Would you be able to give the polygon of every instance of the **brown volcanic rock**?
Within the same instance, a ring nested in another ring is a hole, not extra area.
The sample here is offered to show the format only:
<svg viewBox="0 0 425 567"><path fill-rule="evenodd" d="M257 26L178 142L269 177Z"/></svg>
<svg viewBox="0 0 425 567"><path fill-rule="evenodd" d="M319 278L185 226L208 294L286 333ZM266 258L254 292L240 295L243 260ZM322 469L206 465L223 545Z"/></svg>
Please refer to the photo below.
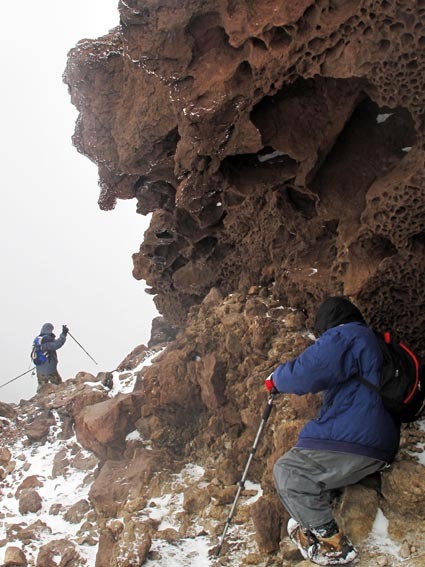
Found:
<svg viewBox="0 0 425 567"><path fill-rule="evenodd" d="M10 450L6 447L0 447L0 465L2 466L6 466L10 461L12 456Z"/></svg>
<svg viewBox="0 0 425 567"><path fill-rule="evenodd" d="M355 297L377 327L395 326L417 348L423 343L424 284L424 256L425 194L423 174L423 79L425 15L420 5L395 0L335 3L329 1L222 3L212 0L200 4L193 0L162 2L145 2L120 3L121 26L97 41L82 40L71 53L64 77L80 116L74 140L79 149L100 165L101 207L111 208L117 198L137 198L139 213L154 212L139 253L134 255L134 276L147 281L160 311L171 322L183 324L190 306L200 302L214 285L225 293L253 284L275 282L275 297L311 310L327 292L345 292ZM412 312L418 324L412 326Z"/></svg>
<svg viewBox="0 0 425 567"><path fill-rule="evenodd" d="M101 459L119 458L125 448L124 437L134 428L134 424L140 416L140 404L142 396L139 392L132 394L119 394L116 398L84 407L75 418L75 429L78 441L87 449L91 450Z"/></svg>
<svg viewBox="0 0 425 567"><path fill-rule="evenodd" d="M388 504L395 510L403 510L403 515L412 516L416 521L425 520L425 486L424 469L423 465L410 462L403 461L396 463L388 473L382 475L382 493Z"/></svg>
<svg viewBox="0 0 425 567"><path fill-rule="evenodd" d="M4 402L0 402L0 415L9 419L15 419L17 415L15 408L11 405Z"/></svg>
<svg viewBox="0 0 425 567"><path fill-rule="evenodd" d="M25 489L20 492L19 497L19 512L23 515L30 513L34 513L41 509L42 505L42 500L39 494L33 489Z"/></svg>
<svg viewBox="0 0 425 567"><path fill-rule="evenodd" d="M42 483L62 484L66 494L67 480L77 471L87 471L81 486L90 486L89 495L70 506L59 502L45 502L38 514L49 504L49 514L63 517L74 532L69 546L61 539L54 540L49 516L26 526L24 516L20 524L8 523L8 513L4 515L6 534L3 546L18 540L29 546L30 562L40 565L78 565L86 560L78 556L79 546L98 544L96 566L142 565L146 558L161 562L162 546L169 542L174 549L181 548L192 538L205 535L213 546L221 534L257 431L267 398L263 380L279 362L292 358L311 343L304 312L283 306L274 296L273 287L254 286L224 297L217 288L211 290L199 307L190 310L186 326L180 330L177 337L151 361L151 366L139 370L135 392L104 401L83 407L77 414L77 433L81 441L100 456L100 460L84 451L74 439L64 439L59 430L74 425L69 402L82 386L71 379L49 394L36 395L31 401L23 403L14 433L19 437L9 453L3 450L3 461L8 462L10 452L18 463L24 458L22 442L37 455L38 446L31 447L25 438L26 421L51 411L55 418L55 426L43 450L53 443L51 475L22 475L27 468L8 475L0 488L4 495L19 498L21 512L35 510L41 505L35 489ZM281 395L275 398L271 415L264 430L250 467L246 486L239 502L234 520L235 530L230 530L226 544L230 552L219 560L224 565L299 564L299 553L289 547L285 529L287 514L281 507L273 485L272 468L276 459L293 445L304 422L316 414L321 396ZM378 478L338 494L334 502L337 520L358 545L365 565L377 563L375 545L367 539L379 508L389 521L389 532L393 541L404 545L403 558L412 554L412 565L421 560L423 544L423 466L416 463L414 454L422 454L425 434L419 422L403 428L401 450L393 467L383 473L382 494ZM15 492L11 491L10 479L15 474ZM417 552L412 553L413 541ZM167 512L162 516L166 502Z"/></svg>
<svg viewBox="0 0 425 567"><path fill-rule="evenodd" d="M164 470L175 470L175 465L166 451L162 450L153 450L137 449L130 460L112 461L106 461L90 490L90 500L98 514L112 518L116 517L123 509L126 504L143 498L143 491L156 474Z"/></svg>
<svg viewBox="0 0 425 567"><path fill-rule="evenodd" d="M425 11L421 4L399 0L264 2L172 0L133 1L120 3L121 25L101 39L81 41L70 53L65 79L80 115L74 139L78 149L99 165L101 208L113 208L117 198L136 198L138 213L153 214L139 251L133 255L135 278L146 280L165 325L158 322L152 345L176 337L148 368L139 371L134 394L86 407L60 409L75 418L78 438L104 462L89 496L101 519L144 509L145 495L158 493L161 470L178 470L177 460L201 463L215 477L208 490L213 502L208 513L223 522L234 495L234 484L246 463L265 403L264 379L277 364L300 353L312 340L307 330L316 306L326 293L350 294L375 328L393 328L424 355L425 259L424 107ZM250 469L250 479L261 484L265 495L252 509L258 546L267 552L277 549L286 517L277 504L271 473L276 458L293 445L304 422L316 414L319 396L280 396L274 401L279 418L270 420ZM340 497L338 510L353 526L356 538L364 539L379 505L403 534L413 531L409 518L422 520L421 465L414 465L405 445L400 462L383 477L383 497L374 493L366 512L356 500L371 490L356 487ZM106 529L102 532L98 562L119 555L125 537ZM187 514L197 510L195 490L186 494ZM125 435L135 427L143 439L126 444ZM405 520L398 517L400 492L408 513ZM140 352L134 352L126 363L137 364ZM146 450L144 439L152 443L153 451Z"/></svg>
<svg viewBox="0 0 425 567"><path fill-rule="evenodd" d="M64 567L70 565L77 567L83 563L74 543L65 539L57 539L51 541L40 548L37 558L36 567L54 567L58 565Z"/></svg>
<svg viewBox="0 0 425 567"><path fill-rule="evenodd" d="M25 427L26 433L29 439L34 442L39 442L45 440L49 434L51 427L55 424L55 420L53 415L50 410L41 410Z"/></svg>
<svg viewBox="0 0 425 567"><path fill-rule="evenodd" d="M28 565L27 560L24 552L19 547L13 546L8 546L5 551L4 562L3 567L18 567L22 566L24 567Z"/></svg>

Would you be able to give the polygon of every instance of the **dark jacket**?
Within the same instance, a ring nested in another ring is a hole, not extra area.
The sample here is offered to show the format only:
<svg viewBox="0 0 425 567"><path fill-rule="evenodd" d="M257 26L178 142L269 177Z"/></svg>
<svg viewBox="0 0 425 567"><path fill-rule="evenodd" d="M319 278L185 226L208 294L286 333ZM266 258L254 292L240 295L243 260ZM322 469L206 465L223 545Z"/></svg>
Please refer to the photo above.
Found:
<svg viewBox="0 0 425 567"><path fill-rule="evenodd" d="M399 427L384 406L381 397L369 388L356 381L353 377L358 374L377 386L382 364L382 355L375 334L363 323L354 321L337 325L329 328L324 325L322 336L295 359L279 366L273 373L273 380L278 391L287 393L302 394L324 391L322 406L318 416L306 424L301 432L296 446L312 449L354 453L382 460L388 463L392 461L398 449L400 432Z"/></svg>
<svg viewBox="0 0 425 567"><path fill-rule="evenodd" d="M66 340L66 336L63 332L56 340L53 330L53 324L47 323L42 326L40 333L42 337L42 350L48 352L48 357L47 361L36 366L37 376L41 375L48 376L56 372L57 370L58 359L56 351L63 346Z"/></svg>

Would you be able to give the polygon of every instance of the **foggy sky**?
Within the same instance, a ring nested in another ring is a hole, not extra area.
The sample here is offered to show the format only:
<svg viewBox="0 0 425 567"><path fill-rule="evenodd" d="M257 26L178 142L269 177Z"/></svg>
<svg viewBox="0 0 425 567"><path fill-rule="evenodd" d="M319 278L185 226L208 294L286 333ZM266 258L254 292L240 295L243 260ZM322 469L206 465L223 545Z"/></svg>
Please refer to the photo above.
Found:
<svg viewBox="0 0 425 567"><path fill-rule="evenodd" d="M70 338L59 352L59 371L64 379L73 377L78 371L96 372L113 370L134 347L149 340L152 317L157 315L151 296L144 293L144 284L133 279L131 255L138 250L149 220L137 214L135 201L119 202L114 211L100 212L97 203L99 192L96 166L76 151L71 141L77 114L62 79L68 51L81 39L99 37L119 23L118 0L22 0L18 3L9 2L2 7L3 38L1 54L2 81L1 100L1 138L2 192L0 232L0 259L2 268L0 302L0 312L2 321L0 386L29 369L31 344L44 322L52 322L58 335L63 323L67 324L73 335L97 361L97 366ZM0 402L14 402L30 398L36 392L36 377L28 374L4 387L0 387Z"/></svg>

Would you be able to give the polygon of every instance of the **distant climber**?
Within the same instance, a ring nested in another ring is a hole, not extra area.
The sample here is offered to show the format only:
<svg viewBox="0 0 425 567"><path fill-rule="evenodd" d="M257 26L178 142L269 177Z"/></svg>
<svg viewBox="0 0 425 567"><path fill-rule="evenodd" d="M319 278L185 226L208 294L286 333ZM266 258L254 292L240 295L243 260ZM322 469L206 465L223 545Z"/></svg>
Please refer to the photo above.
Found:
<svg viewBox="0 0 425 567"><path fill-rule="evenodd" d="M319 338L298 357L277 367L264 384L269 392L282 392L300 395L324 391L322 406L318 416L307 423L301 431L296 446L276 461L274 468L274 479L279 498L291 516L287 527L289 537L299 549L304 558L320 565L336 565L350 563L358 556L357 550L335 521L331 506L332 491L354 484L369 475L385 468L394 458L399 446L400 426L385 408L380 395L353 378L359 374L377 386L382 364L382 354L374 332L368 328L359 309L344 297L328 297L318 309L315 320L315 331Z"/></svg>
<svg viewBox="0 0 425 567"><path fill-rule="evenodd" d="M60 384L62 379L58 372L57 367L58 363L57 350L63 346L66 340L67 335L69 331L66 325L62 325L62 332L57 340L53 332L54 328L51 323L45 323L42 327L39 335L34 340L31 356L35 366L37 375L38 385L37 392L46 383Z"/></svg>

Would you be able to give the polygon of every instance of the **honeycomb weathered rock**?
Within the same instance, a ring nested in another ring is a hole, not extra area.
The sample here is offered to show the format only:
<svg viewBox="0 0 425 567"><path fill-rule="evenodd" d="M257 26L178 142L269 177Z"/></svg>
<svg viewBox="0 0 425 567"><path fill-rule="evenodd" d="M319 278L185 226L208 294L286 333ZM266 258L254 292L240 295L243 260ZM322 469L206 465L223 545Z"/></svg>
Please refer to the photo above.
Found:
<svg viewBox="0 0 425 567"><path fill-rule="evenodd" d="M99 164L102 208L112 208L117 198L137 198L139 213L154 213L139 252L134 255L134 276L147 281L158 308L171 323L182 324L191 305L198 304L214 285L226 293L255 284L275 282L275 297L310 311L326 293L342 292L354 297L375 326L396 328L413 346L424 352L424 255L425 251L424 120L425 5L423 1L378 0L303 0L298 2L219 0L130 1L120 3L121 25L99 41L82 41L70 53L65 79L80 115L74 140L79 149Z"/></svg>

